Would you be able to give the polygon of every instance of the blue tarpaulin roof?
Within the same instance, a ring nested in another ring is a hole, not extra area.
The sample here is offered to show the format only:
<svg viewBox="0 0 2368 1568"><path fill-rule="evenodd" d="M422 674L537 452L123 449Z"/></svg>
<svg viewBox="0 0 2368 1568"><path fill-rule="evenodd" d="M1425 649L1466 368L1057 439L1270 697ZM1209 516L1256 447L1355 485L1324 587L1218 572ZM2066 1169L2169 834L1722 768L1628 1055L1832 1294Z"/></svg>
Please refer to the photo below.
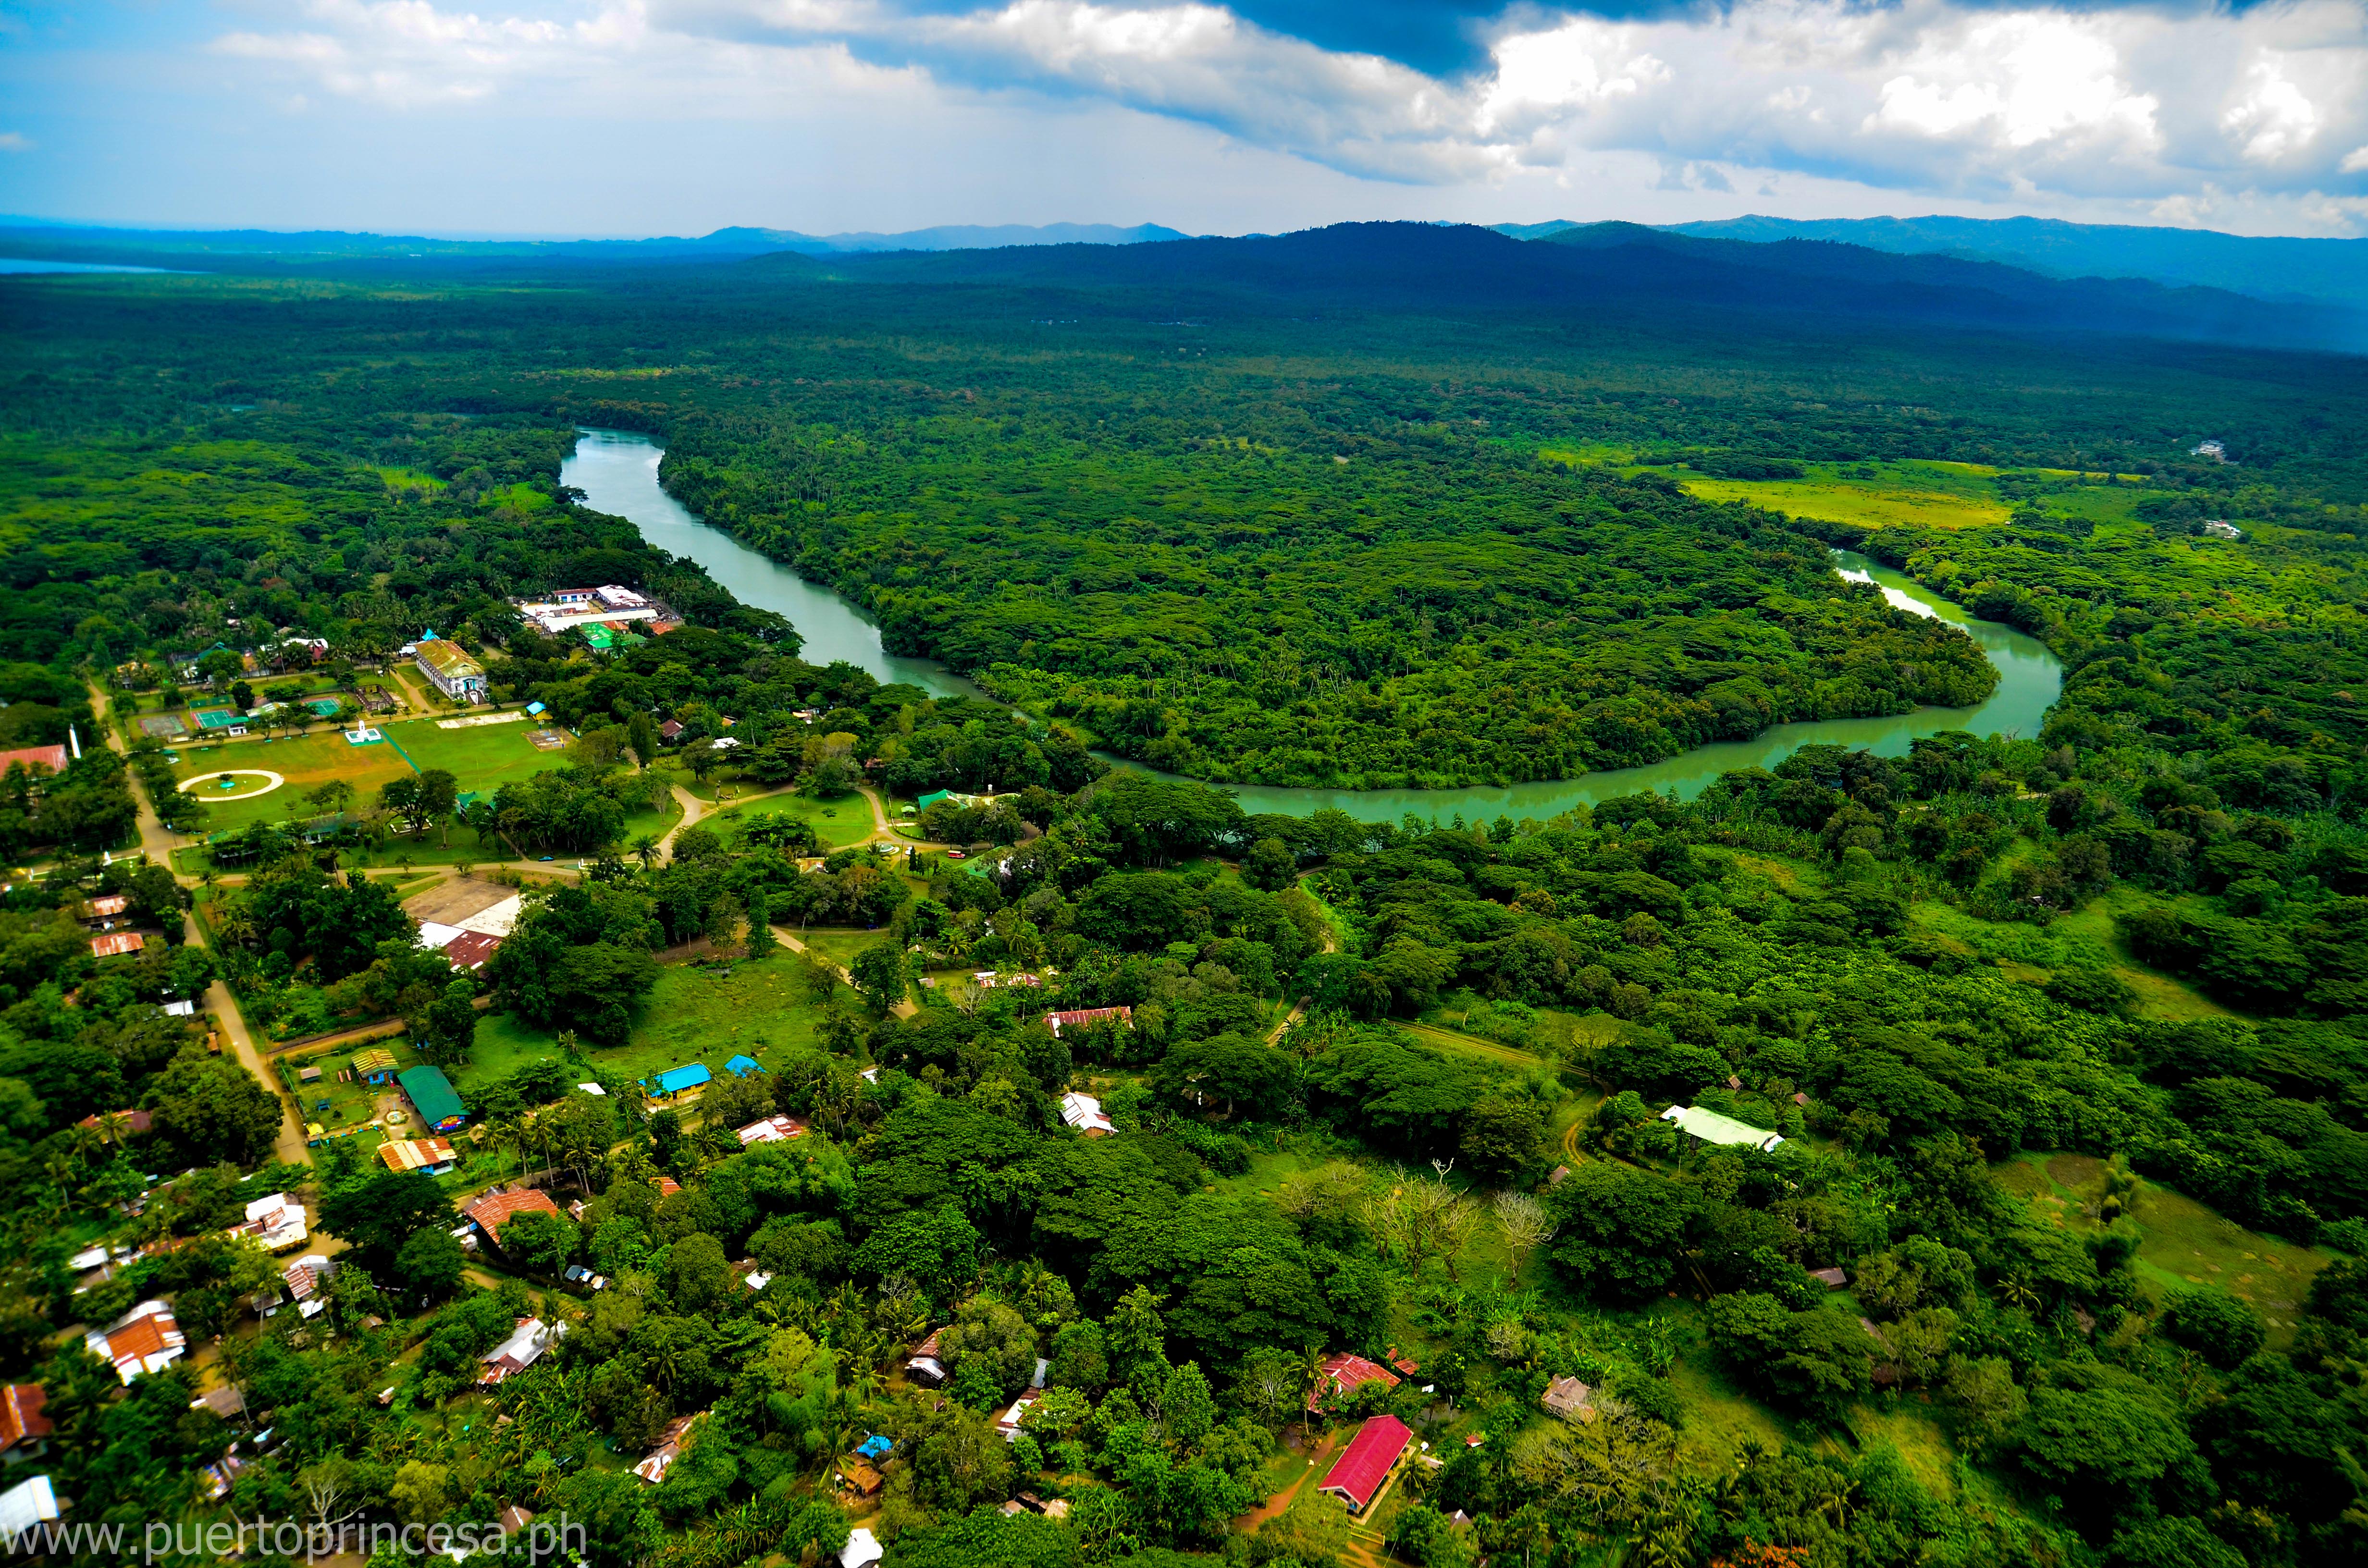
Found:
<svg viewBox="0 0 2368 1568"><path fill-rule="evenodd" d="M763 1071L760 1063L751 1057L743 1054L734 1056L726 1064L726 1070L736 1077L744 1076L752 1072Z"/></svg>
<svg viewBox="0 0 2368 1568"><path fill-rule="evenodd" d="M872 1434L854 1450L860 1456L868 1460L876 1459L893 1450L893 1440L884 1436Z"/></svg>
<svg viewBox="0 0 2368 1568"><path fill-rule="evenodd" d="M654 1082L654 1092L663 1095L671 1094L709 1083L712 1074L702 1063L692 1063L666 1070L657 1074Z"/></svg>

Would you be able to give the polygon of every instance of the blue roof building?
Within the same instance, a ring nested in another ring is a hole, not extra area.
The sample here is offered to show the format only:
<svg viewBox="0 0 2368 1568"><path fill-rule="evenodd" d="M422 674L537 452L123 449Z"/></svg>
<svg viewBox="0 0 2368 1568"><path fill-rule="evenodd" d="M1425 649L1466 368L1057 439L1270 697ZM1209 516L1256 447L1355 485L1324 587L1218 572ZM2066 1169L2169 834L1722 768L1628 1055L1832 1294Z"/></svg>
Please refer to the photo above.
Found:
<svg viewBox="0 0 2368 1568"><path fill-rule="evenodd" d="M734 1056L726 1064L726 1071L737 1077L744 1077L753 1072L763 1072L762 1065L750 1056L742 1054Z"/></svg>
<svg viewBox="0 0 2368 1568"><path fill-rule="evenodd" d="M692 1063L663 1071L650 1083L651 1092L657 1096L668 1096L709 1083L712 1075L703 1063Z"/></svg>

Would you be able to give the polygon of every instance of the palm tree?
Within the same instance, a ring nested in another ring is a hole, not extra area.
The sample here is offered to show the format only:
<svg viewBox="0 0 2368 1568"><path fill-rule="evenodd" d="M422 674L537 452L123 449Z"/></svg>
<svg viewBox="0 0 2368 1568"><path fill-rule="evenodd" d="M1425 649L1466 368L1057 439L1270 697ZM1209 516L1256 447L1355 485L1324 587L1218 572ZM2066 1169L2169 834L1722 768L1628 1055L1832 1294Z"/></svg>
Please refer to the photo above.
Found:
<svg viewBox="0 0 2368 1568"><path fill-rule="evenodd" d="M658 840L653 835L643 834L636 838L631 846L631 851L640 861L645 872L653 867L659 856Z"/></svg>

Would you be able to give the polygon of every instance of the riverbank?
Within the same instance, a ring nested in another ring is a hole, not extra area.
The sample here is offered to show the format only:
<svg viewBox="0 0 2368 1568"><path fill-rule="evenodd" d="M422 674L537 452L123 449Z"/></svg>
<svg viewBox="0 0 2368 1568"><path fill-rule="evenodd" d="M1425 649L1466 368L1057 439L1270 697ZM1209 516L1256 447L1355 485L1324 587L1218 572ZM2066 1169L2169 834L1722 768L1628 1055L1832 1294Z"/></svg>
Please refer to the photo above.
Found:
<svg viewBox="0 0 2368 1568"><path fill-rule="evenodd" d="M2000 678L1989 699L1973 708L1922 708L1902 715L1775 725L1751 739L1701 746L1658 763L1557 780L1450 790L1338 790L1225 784L1247 812L1302 816L1334 809L1362 821L1396 821L1408 814L1429 821L1548 818L1570 809L1645 790L1693 797L1727 771L1752 767L1771 767L1806 744L1836 744L1887 756L1904 755L1914 740L1949 731L2033 736L2061 691L2062 665L2044 643L2012 628L1975 619L1890 567L1850 552L1835 551L1837 572L1849 580L1873 584L1895 608L1952 624L1974 639ZM697 518L657 483L663 450L647 436L586 427L562 472L563 482L585 492L588 506L632 520L651 544L697 562L741 602L787 616L805 641L800 656L817 665L842 659L884 681L906 681L936 695L984 696L974 685L932 661L907 658L886 651L878 628L845 599ZM1111 756L1112 763L1165 778L1142 763Z"/></svg>

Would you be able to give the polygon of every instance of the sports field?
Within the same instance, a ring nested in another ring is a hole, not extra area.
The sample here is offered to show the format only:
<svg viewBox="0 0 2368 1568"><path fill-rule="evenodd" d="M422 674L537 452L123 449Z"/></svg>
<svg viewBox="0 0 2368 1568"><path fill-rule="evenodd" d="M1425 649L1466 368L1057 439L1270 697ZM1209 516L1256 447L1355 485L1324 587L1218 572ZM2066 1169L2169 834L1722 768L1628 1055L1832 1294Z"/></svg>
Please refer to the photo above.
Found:
<svg viewBox="0 0 2368 1568"><path fill-rule="evenodd" d="M252 737L186 748L174 772L179 780L206 777L229 769L269 769L287 780L280 789L235 801L211 802L210 827L234 829L257 822L282 822L315 813L303 799L305 793L336 778L353 785L358 801L366 800L386 782L416 770L445 768L453 774L461 791L489 791L561 765L563 758L537 747L525 726L515 724L443 730L431 719L382 722L383 742L354 746L336 730L274 739Z"/></svg>

